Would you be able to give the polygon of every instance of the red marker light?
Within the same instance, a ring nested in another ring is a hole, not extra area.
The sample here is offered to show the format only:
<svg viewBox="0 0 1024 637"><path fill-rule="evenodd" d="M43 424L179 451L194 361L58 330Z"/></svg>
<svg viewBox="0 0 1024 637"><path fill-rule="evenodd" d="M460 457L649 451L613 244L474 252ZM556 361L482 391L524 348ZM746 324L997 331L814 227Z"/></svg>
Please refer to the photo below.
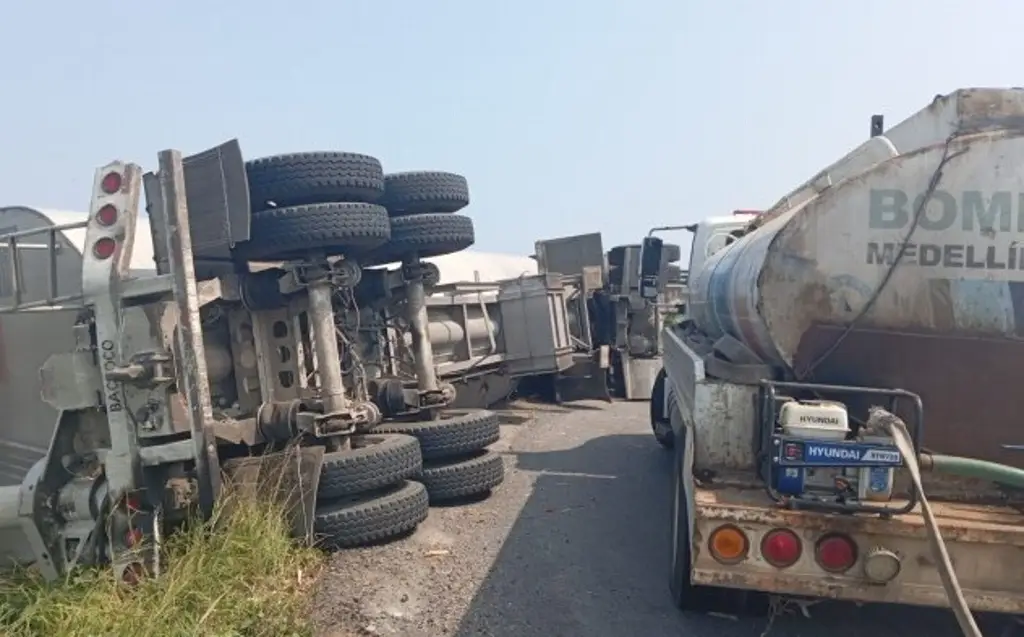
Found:
<svg viewBox="0 0 1024 637"><path fill-rule="evenodd" d="M110 172L103 177L101 181L101 190L106 194L111 195L120 191L122 184L122 175L117 172Z"/></svg>
<svg viewBox="0 0 1024 637"><path fill-rule="evenodd" d="M116 250L117 245L115 241L107 236L96 241L93 247L93 253L96 258L103 260L111 257Z"/></svg>
<svg viewBox="0 0 1024 637"><path fill-rule="evenodd" d="M791 566L799 560L802 552L801 542L797 535L788 529L775 529L765 535L761 544L761 554L769 564L778 568L785 568Z"/></svg>
<svg viewBox="0 0 1024 637"><path fill-rule="evenodd" d="M816 558L819 564L824 570L834 573L841 573L850 569L857 560L857 548L850 539L842 535L833 534L823 537L816 546Z"/></svg>
<svg viewBox="0 0 1024 637"><path fill-rule="evenodd" d="M113 226L117 221L118 216L116 207L111 204L106 204L96 213L96 219L99 224L103 226Z"/></svg>

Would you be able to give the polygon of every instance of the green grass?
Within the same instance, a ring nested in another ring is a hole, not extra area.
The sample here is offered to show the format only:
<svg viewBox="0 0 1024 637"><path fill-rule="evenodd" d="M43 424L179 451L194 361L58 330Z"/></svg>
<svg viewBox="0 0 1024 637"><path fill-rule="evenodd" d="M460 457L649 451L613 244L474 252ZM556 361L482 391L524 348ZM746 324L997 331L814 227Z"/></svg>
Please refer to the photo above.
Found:
<svg viewBox="0 0 1024 637"><path fill-rule="evenodd" d="M26 572L0 581L0 635L7 637L176 637L180 636L225 637L284 637L313 635L310 612L313 584L323 561L320 551L298 544L289 537L289 526L277 505L260 502L239 500L232 503L230 516L198 525L168 538L163 553L164 573L130 588L115 583L110 569L80 569L60 582L49 584Z"/></svg>

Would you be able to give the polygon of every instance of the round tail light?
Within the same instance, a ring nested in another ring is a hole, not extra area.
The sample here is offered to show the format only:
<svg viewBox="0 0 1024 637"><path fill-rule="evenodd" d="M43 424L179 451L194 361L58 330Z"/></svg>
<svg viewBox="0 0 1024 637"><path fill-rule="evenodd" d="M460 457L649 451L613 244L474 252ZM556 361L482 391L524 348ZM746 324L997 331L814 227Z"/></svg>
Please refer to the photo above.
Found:
<svg viewBox="0 0 1024 637"><path fill-rule="evenodd" d="M113 226L117 221L118 215L116 207L110 204L107 204L100 208L100 209L96 214L96 219L99 224L103 226Z"/></svg>
<svg viewBox="0 0 1024 637"><path fill-rule="evenodd" d="M793 565L798 561L802 553L802 543L798 536L793 532L787 529L774 529L765 535L761 543L761 555L770 564L778 568L785 568Z"/></svg>
<svg viewBox="0 0 1024 637"><path fill-rule="evenodd" d="M735 564L746 558L749 548L749 542L743 531L733 525L725 525L717 528L709 538L709 549L714 559L723 564Z"/></svg>
<svg viewBox="0 0 1024 637"><path fill-rule="evenodd" d="M111 257L114 253L116 249L116 242L112 239L108 237L97 239L93 246L93 253L96 258L103 260Z"/></svg>
<svg viewBox="0 0 1024 637"><path fill-rule="evenodd" d="M104 193L110 195L114 194L120 191L122 184L122 175L117 172L109 172L101 179L101 188Z"/></svg>
<svg viewBox="0 0 1024 637"><path fill-rule="evenodd" d="M832 573L841 573L847 571L857 560L857 548L853 541L844 535L836 534L831 534L823 537L818 541L815 551L815 558L821 568Z"/></svg>

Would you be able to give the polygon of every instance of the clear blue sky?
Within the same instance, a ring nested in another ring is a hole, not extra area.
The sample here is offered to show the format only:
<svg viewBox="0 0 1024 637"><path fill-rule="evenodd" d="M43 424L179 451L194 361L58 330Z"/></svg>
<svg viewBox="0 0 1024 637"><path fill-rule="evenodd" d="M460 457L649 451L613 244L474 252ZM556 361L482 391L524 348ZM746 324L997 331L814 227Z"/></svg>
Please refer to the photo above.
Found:
<svg viewBox="0 0 1024 637"><path fill-rule="evenodd" d="M884 112L890 125L924 106L935 95L958 87L1024 85L1024 4L1010 0L508 0L249 0L108 1L7 2L0 14L0 202L84 210L94 168L115 156L151 167L160 148L196 151L237 136L247 157L306 150L348 150L376 155L388 171L439 169L461 172L469 177L479 249L530 254L537 238L601 230L607 245L635 241L651 225L682 223L735 208L766 206L867 137L871 113Z"/></svg>

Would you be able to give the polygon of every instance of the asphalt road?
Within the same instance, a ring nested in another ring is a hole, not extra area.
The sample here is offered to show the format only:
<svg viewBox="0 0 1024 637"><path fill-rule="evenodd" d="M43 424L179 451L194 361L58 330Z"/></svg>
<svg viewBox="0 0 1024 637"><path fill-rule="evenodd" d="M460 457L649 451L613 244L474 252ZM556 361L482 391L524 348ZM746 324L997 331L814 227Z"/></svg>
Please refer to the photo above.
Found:
<svg viewBox="0 0 1024 637"><path fill-rule="evenodd" d="M809 608L810 619L798 614L779 616L768 629L766 618L741 620L677 612L667 591L669 456L652 439L646 419L646 403L584 403L568 408L534 404L529 409L505 412L504 436L495 449L505 454L508 471L505 483L487 500L457 507L433 509L427 521L412 536L389 545L335 554L319 592L317 619L325 637L357 635L399 635L403 637L635 637L687 636L692 637L823 637L902 637L908 634L951 637L959 635L949 611L828 603Z"/></svg>

